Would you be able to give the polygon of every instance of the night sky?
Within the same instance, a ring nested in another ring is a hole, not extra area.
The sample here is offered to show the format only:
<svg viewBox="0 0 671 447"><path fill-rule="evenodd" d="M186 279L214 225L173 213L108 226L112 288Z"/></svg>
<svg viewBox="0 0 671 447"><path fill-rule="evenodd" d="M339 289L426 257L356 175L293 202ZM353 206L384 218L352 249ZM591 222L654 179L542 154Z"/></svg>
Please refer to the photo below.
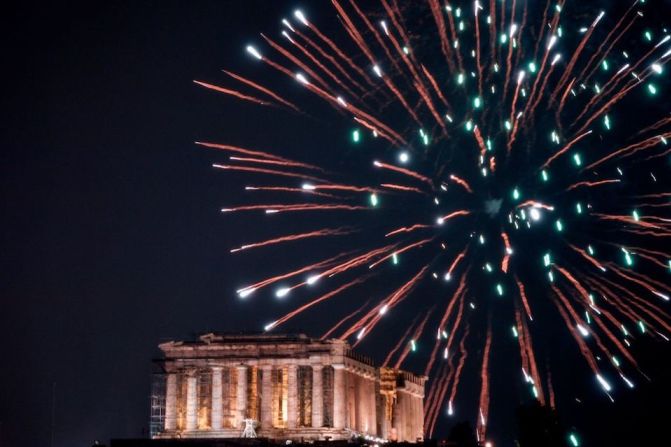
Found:
<svg viewBox="0 0 671 447"><path fill-rule="evenodd" d="M0 363L0 446L85 446L96 440L147 435L150 374L158 343L209 331L257 331L285 308L275 302L237 300L234 291L251 279L260 278L285 257L281 249L263 255L231 257L227 250L265 233L273 234L262 219L222 216L219 208L243 201L236 196L242 178L213 171L211 163L224 158L193 144L198 139L268 148L275 141L295 155L339 151L343 129L324 121L242 104L194 85L191 80L222 81L222 68L245 72L272 84L269 74L243 54L246 43L259 40L257 32L277 33L279 20L297 5L295 1L127 2L14 5L2 14L3 74L0 195L2 222L0 338L4 341ZM663 379L671 377L668 347L643 340L636 349L646 372L654 381L650 384L640 379L637 391L618 393L615 406L596 391L584 397L585 404L574 405L571 384L589 380L582 364L576 373L572 364L556 364L557 381L564 380L564 423L577 427L587 446L626 445L643 433L649 435L668 431L670 387ZM492 432L499 445L513 445L515 398L492 398ZM317 319L307 319L287 328L320 336L325 328ZM565 335L556 346L577 352L574 342ZM380 356L373 343L361 349L365 354ZM506 389L506 383L493 378L492 389ZM291 253L297 265L307 253ZM465 385L478 383L466 376ZM447 422L438 434L447 433Z"/></svg>

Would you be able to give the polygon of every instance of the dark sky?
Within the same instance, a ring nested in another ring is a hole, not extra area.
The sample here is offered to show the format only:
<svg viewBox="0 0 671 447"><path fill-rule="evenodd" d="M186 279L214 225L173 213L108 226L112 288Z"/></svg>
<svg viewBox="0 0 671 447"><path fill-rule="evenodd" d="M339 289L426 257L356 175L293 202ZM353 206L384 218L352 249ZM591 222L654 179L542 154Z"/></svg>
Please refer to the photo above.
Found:
<svg viewBox="0 0 671 447"><path fill-rule="evenodd" d="M197 139L256 144L263 129L275 130L285 144L310 142L300 129L284 126L294 119L241 105L194 86L192 79L221 80L221 68L251 68L242 48L261 31L277 31L278 18L290 11L296 2L255 1L143 2L127 1L57 5L33 3L4 10L2 18L3 93L1 97L0 195L1 225L0 338L4 341L0 363L0 446L48 446L53 433L53 447L87 446L94 439L141 436L147 432L150 368L159 342L210 330L258 330L273 313L236 301L233 291L240 286L240 273L254 268L253 259L231 261L228 250L243 238L232 234L242 229L240 221L224 221L218 209L231 200L230 187L239 184L210 169L212 154L192 144ZM657 385L642 384L638 393L625 394L615 406L597 398L589 408L575 411L572 421L593 445L621 445L636 432L654 433L668 411L669 386L658 380L671 372L667 363L653 360L659 350L643 348L648 373L658 379ZM498 402L499 411L510 414L515 407ZM660 354L668 358L668 347Z"/></svg>

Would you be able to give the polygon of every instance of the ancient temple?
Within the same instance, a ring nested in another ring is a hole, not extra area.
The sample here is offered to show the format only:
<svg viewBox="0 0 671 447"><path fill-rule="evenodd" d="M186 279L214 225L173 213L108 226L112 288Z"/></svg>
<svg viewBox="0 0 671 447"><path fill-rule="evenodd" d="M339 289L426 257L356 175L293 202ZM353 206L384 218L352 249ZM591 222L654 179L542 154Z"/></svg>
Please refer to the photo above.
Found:
<svg viewBox="0 0 671 447"><path fill-rule="evenodd" d="M417 441L423 437L423 403L425 378L395 369L375 367L370 360L353 352L347 342L335 339L323 340L310 338L304 335L228 335L206 334L193 341L173 341L159 345L164 356L159 362L162 372L155 374L152 392L152 412L151 429L153 438L240 438L246 425L252 423L257 436L266 438L302 440L347 439L361 435L375 440Z"/></svg>

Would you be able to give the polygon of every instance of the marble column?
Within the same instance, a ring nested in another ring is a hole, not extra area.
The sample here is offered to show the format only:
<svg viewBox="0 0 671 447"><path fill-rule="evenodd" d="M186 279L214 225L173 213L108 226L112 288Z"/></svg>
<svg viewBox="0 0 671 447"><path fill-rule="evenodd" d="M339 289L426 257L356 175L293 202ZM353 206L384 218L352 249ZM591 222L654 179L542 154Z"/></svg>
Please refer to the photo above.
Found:
<svg viewBox="0 0 671 447"><path fill-rule="evenodd" d="M334 407L333 410L333 426L337 429L341 429L345 427L346 407L345 368L343 364L333 365L334 371L334 379L333 377L334 384L333 403Z"/></svg>
<svg viewBox="0 0 671 447"><path fill-rule="evenodd" d="M194 373L187 376L186 410L186 419L185 430L196 430L197 426L197 377Z"/></svg>
<svg viewBox="0 0 671 447"><path fill-rule="evenodd" d="M222 378L223 368L218 366L212 367L212 382L211 413L211 426L212 430L220 430L223 426L223 417L222 410L223 412L222 391L223 387Z"/></svg>
<svg viewBox="0 0 671 447"><path fill-rule="evenodd" d="M311 417L312 421L312 427L321 428L323 424L323 365L312 365L312 413Z"/></svg>
<svg viewBox="0 0 671 447"><path fill-rule="evenodd" d="M358 432L366 433L368 432L367 407L366 389L367 381L363 376L361 372L357 371L352 374L356 382L356 388L355 395L357 411L356 409L357 416L356 419L357 423L356 428Z"/></svg>
<svg viewBox="0 0 671 447"><path fill-rule="evenodd" d="M298 394L298 366L294 364L290 364L287 368L287 384L288 388L287 393L287 428L294 429L297 427L299 405L301 405Z"/></svg>
<svg viewBox="0 0 671 447"><path fill-rule="evenodd" d="M262 368L261 404L260 419L262 429L266 430L272 428L273 415L272 412L272 366L268 365L264 365Z"/></svg>
<svg viewBox="0 0 671 447"><path fill-rule="evenodd" d="M424 397L420 395L419 400L419 416L420 426L422 430L422 437L424 440L424 427L425 423L424 404Z"/></svg>
<svg viewBox="0 0 671 447"><path fill-rule="evenodd" d="M177 375L173 373L167 374L166 385L165 412L165 430L168 431L176 430L177 426Z"/></svg>
<svg viewBox="0 0 671 447"><path fill-rule="evenodd" d="M418 396L415 396L416 406L416 414L417 428L418 426L417 432L417 436L423 439L424 437L424 430L423 409L423 405L422 398Z"/></svg>
<svg viewBox="0 0 671 447"><path fill-rule="evenodd" d="M247 416L247 375L248 367L243 365L236 366L237 374L236 401L236 407L235 428L242 428L243 421Z"/></svg>
<svg viewBox="0 0 671 447"><path fill-rule="evenodd" d="M368 396L369 402L369 417L370 433L376 436L380 436L377 432L377 410L376 406L377 402L376 397L376 378L374 374L369 375L369 392Z"/></svg>
<svg viewBox="0 0 671 447"><path fill-rule="evenodd" d="M405 430L406 424L405 416L404 412L405 394L398 389L397 394L396 402L394 408L394 427L396 430L396 435L397 441L401 442L406 440L406 434Z"/></svg>

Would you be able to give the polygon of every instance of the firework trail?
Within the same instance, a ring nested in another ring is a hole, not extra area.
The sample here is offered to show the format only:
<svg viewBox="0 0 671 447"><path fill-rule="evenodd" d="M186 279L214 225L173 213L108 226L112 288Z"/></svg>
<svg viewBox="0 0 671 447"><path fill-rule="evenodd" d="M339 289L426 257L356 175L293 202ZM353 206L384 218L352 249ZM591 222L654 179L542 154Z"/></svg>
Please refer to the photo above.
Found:
<svg viewBox="0 0 671 447"><path fill-rule="evenodd" d="M520 355L510 360L512 372L523 371L519 378L520 400L531 399L561 408L563 400L552 385L562 379L550 369L565 353L554 353L539 327L559 328L599 390L612 400L618 388L635 388L635 376L646 377L636 359L635 343L643 335L668 342L671 322L666 306L670 298L671 253L665 248L671 235L670 153L669 82L666 74L671 56L671 35L654 17L669 17L663 6L632 0L609 11L593 10L589 16L570 2L484 1L446 3L435 0L406 4L385 0L378 3L331 0L333 21L325 24L312 22L304 10L282 19L277 40L266 32L245 50L268 73L263 83L225 70L240 89L194 80L201 87L305 121L307 114L325 116L357 153L355 166L335 162L327 152L310 148L306 161L286 157L276 150L259 150L223 143L196 143L228 156L228 163L213 163L213 168L255 179L246 189L272 198L222 207L222 213L261 211L280 233L232 248L231 253L279 245L318 254L320 241L337 237L343 251L284 271L273 262L272 275L236 290L241 299L274 285L274 296L301 301L264 328L274 330L291 320L313 316L324 302L355 295L364 282L382 281L383 285L340 315L323 315L325 336L349 340L355 346L384 346L384 364L421 370L430 378L425 405L425 435L431 436L442 417L455 414L463 370L467 361L479 366L480 388L477 414L469 415L482 442L488 437L489 418L497 415L490 406L491 375L502 371L496 352L501 343L510 343ZM287 230L286 220L274 225L274 215L285 213L313 229ZM296 84L315 99L308 107L298 97ZM546 359L543 372L537 358Z"/></svg>

